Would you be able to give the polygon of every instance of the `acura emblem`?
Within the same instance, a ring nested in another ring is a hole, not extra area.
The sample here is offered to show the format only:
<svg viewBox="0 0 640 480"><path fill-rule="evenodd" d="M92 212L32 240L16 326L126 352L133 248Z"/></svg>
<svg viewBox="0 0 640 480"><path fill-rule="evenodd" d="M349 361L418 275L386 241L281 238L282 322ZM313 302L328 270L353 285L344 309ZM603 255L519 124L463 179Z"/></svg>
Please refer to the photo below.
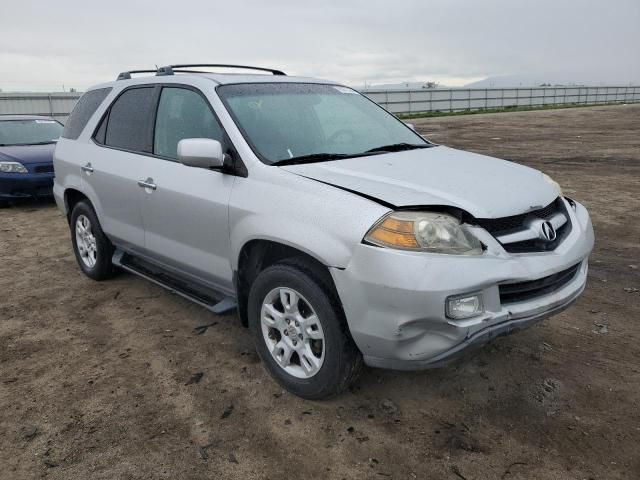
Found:
<svg viewBox="0 0 640 480"><path fill-rule="evenodd" d="M543 239L550 242L555 240L556 238L556 232L553 226L550 221L546 221L541 224L541 232Z"/></svg>

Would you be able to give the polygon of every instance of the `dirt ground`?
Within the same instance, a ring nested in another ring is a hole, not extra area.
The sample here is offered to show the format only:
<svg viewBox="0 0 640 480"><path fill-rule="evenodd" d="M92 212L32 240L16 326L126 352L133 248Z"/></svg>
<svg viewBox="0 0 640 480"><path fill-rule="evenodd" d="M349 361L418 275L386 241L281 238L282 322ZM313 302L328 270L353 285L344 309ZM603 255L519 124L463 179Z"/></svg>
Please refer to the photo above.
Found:
<svg viewBox="0 0 640 480"><path fill-rule="evenodd" d="M444 479L640 479L640 291L640 221L640 105L549 111L477 115L413 120L419 130L436 142L514 160L544 170L563 185L565 193L586 204L593 217L597 236L586 293L571 309L527 331L499 340L446 369L406 373L368 369L350 392L328 401L309 403L282 391L259 364L248 333L234 315L219 317L128 273L99 284L82 275L74 261L66 222L52 204L23 204L0 211L0 478L113 479L184 479L207 478L275 479L301 478ZM200 382L187 385L193 373L204 373ZM193 327L214 324L199 336Z"/></svg>

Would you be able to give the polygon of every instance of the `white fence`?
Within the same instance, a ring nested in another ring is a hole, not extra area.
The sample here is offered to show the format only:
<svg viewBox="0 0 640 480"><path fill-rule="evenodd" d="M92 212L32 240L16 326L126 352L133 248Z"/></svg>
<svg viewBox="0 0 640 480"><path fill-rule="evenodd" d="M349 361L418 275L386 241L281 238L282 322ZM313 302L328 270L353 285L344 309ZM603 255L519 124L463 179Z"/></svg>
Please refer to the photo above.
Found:
<svg viewBox="0 0 640 480"><path fill-rule="evenodd" d="M361 92L392 113L445 112L485 109L496 109L508 107L530 107L556 105L569 105L573 104L592 105L612 103L640 102L640 86L603 86L599 87L554 87L465 89L461 88L443 89L383 90L369 89Z"/></svg>
<svg viewBox="0 0 640 480"><path fill-rule="evenodd" d="M640 86L602 86L598 87L554 87L465 89L461 88L443 89L385 90L368 89L362 92L370 98L392 113L449 112L524 106L528 107L577 104L588 105L640 102ZM0 114L36 114L52 116L64 122L82 93L0 93Z"/></svg>
<svg viewBox="0 0 640 480"><path fill-rule="evenodd" d="M50 116L64 122L75 105L81 94L76 92L36 93L10 93L0 92L0 114L19 114L42 115Z"/></svg>

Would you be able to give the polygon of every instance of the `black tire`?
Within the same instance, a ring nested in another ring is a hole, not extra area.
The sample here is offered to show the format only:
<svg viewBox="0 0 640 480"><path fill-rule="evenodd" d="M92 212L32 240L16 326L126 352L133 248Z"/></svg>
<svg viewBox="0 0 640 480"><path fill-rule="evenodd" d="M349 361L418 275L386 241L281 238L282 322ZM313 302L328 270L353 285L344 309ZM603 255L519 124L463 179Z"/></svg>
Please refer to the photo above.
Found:
<svg viewBox="0 0 640 480"><path fill-rule="evenodd" d="M94 209L88 201L83 200L77 203L73 208L70 219L70 226L72 243L77 262L83 272L89 277L98 281L104 280L113 277L116 272L116 268L112 263L112 259L114 248L112 244L103 232ZM76 223L81 215L88 219L90 223L91 231L95 239L96 251L96 255L95 264L91 267L85 263L81 256L76 238Z"/></svg>
<svg viewBox="0 0 640 480"><path fill-rule="evenodd" d="M316 400L329 397L340 393L349 387L357 378L362 369L362 356L351 337L342 308L328 273L321 272L319 268L298 260L286 260L261 271L251 286L248 302L248 318L258 354L271 375L288 391L303 398ZM276 361L270 352L263 336L260 317L262 304L268 293L278 287L286 287L296 290L306 299L316 313L324 333L324 360L318 372L309 378L298 378L285 371Z"/></svg>

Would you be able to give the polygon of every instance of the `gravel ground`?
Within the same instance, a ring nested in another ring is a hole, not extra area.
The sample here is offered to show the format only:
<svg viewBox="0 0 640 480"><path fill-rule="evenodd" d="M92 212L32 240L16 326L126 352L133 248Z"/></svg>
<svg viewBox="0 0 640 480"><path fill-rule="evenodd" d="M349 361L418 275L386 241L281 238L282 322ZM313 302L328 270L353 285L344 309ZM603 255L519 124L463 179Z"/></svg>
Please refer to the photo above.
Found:
<svg viewBox="0 0 640 480"><path fill-rule="evenodd" d="M252 479L312 478L563 479L640 479L640 125L640 104L548 111L461 116L413 120L418 129L436 142L510 159L544 170L561 183L567 194L586 204L592 213L597 236L586 293L571 309L526 331L499 340L445 369L421 372L367 371L350 391L329 401L308 402L283 392L264 371L254 352L250 337L234 315L218 317L139 278L124 274L109 282L95 283L81 274L72 255L68 227L52 204L23 204L0 211L0 478L119 479L233 478ZM193 327L212 324L199 336ZM200 372L201 381L189 383L189 379Z"/></svg>

